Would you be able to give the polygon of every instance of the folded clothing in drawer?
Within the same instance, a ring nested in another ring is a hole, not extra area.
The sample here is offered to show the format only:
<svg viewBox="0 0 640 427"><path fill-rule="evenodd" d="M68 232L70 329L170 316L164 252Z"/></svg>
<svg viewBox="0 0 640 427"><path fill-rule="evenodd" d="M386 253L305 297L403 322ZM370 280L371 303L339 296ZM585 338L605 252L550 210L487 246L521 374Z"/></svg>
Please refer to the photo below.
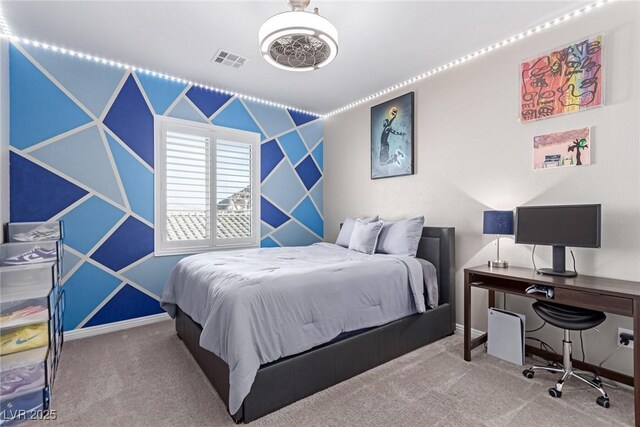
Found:
<svg viewBox="0 0 640 427"><path fill-rule="evenodd" d="M14 329L10 329L1 333L0 338L0 356L24 351L44 346L48 346L49 340L49 328L47 322L43 323L25 326Z"/></svg>

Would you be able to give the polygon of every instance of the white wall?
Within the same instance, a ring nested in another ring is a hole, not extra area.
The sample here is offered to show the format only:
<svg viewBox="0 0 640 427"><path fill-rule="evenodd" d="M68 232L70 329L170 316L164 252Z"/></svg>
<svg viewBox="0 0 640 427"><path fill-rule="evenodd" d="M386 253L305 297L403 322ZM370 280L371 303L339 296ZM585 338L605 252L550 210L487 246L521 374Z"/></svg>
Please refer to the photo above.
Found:
<svg viewBox="0 0 640 427"><path fill-rule="evenodd" d="M593 203L603 204L602 249L574 249L579 273L640 281L640 98L639 93L640 3L616 2L601 9L413 85L388 96L325 120L325 234L329 241L335 240L340 222L346 216L379 214L388 219L424 213L428 225L456 227L457 299L457 321L462 324L462 270L466 267L482 264L496 255L492 237L482 235L482 211L486 209L512 209L519 205ZM598 32L605 35L604 68L606 107L525 124L518 123L518 66L522 61ZM410 91L416 91L416 175L378 180L370 180L370 106ZM593 125L592 165L567 169L532 171L532 136ZM598 363L615 345L616 327L632 327L631 319L609 314L599 332L592 330L585 333L587 361ZM514 265L530 266L531 246L513 244L513 239L503 239L502 255ZM531 299L509 296L507 308L526 313L530 327L542 324L530 308ZM473 327L486 329L486 301L483 291L477 290L473 311ZM606 365L630 374L632 370L632 351L623 349ZM560 331L548 325L538 336L560 349ZM539 247L536 253L538 266L551 263L551 247Z"/></svg>
<svg viewBox="0 0 640 427"><path fill-rule="evenodd" d="M0 242L3 242L4 225L9 219L9 105L9 87L8 42L2 39L0 42Z"/></svg>

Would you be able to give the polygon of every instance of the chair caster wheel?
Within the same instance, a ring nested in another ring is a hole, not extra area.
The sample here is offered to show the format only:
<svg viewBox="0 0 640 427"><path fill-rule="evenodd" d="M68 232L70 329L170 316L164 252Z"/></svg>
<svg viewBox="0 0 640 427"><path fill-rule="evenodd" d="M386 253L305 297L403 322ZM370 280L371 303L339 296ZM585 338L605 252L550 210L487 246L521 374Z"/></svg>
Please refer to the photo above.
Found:
<svg viewBox="0 0 640 427"><path fill-rule="evenodd" d="M559 398L562 396L562 392L557 390L558 389L553 388L549 388L548 391L551 396L555 398Z"/></svg>
<svg viewBox="0 0 640 427"><path fill-rule="evenodd" d="M608 397L606 398L602 396L600 396L596 399L596 403L602 407L605 408L610 408L610 402Z"/></svg>
<svg viewBox="0 0 640 427"><path fill-rule="evenodd" d="M534 377L534 371L530 369L526 369L522 371L522 373L526 378L531 379Z"/></svg>

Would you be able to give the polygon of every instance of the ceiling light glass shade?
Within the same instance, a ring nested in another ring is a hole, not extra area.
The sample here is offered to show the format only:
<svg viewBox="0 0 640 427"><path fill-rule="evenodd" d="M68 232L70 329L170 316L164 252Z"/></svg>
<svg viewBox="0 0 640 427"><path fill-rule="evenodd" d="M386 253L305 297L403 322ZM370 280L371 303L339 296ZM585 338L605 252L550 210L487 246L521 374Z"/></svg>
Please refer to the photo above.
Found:
<svg viewBox="0 0 640 427"><path fill-rule="evenodd" d="M262 55L272 66L291 71L310 71L324 67L334 60L338 51L338 32L334 25L325 18L317 14L298 10L294 10L276 15L268 19L261 27L259 31L259 42Z"/></svg>

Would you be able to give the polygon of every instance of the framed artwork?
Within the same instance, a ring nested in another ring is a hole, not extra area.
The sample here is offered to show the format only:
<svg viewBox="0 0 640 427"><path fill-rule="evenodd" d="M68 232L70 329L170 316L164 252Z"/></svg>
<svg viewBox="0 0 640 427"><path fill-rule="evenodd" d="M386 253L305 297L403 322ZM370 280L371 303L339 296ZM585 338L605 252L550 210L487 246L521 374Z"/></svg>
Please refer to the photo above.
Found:
<svg viewBox="0 0 640 427"><path fill-rule="evenodd" d="M590 136L590 127L538 136L533 137L533 170L563 167L567 167L587 165L591 164L591 154L592 142Z"/></svg>
<svg viewBox="0 0 640 427"><path fill-rule="evenodd" d="M371 179L387 178L397 176L410 175L414 173L414 91L375 106L371 107Z"/></svg>
<svg viewBox="0 0 640 427"><path fill-rule="evenodd" d="M526 122L579 111L603 105L602 50L603 35L595 35L581 40L568 46L522 63L520 67L520 105L519 120Z"/></svg>

